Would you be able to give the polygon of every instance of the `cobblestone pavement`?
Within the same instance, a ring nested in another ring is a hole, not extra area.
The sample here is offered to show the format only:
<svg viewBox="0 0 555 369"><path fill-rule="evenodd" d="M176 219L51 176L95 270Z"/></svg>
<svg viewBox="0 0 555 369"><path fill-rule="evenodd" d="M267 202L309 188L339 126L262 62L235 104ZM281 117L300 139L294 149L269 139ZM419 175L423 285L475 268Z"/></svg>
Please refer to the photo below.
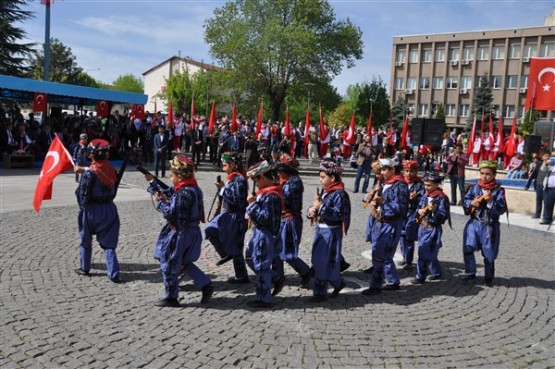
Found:
<svg viewBox="0 0 555 369"><path fill-rule="evenodd" d="M554 368L554 293L555 256L553 235L512 225L502 227L501 252L496 264L496 276L494 288L483 287L483 264L478 254L479 269L477 283L463 283L456 277L463 269L461 247L464 216L453 213L453 231L446 227L441 255L445 279L413 287L409 281L415 272L401 271L402 289L371 297L359 294L367 285L368 275L361 272L370 265L362 255L369 247L363 240L367 213L353 196L353 224L343 243L345 256L352 266L344 275L348 286L338 297L318 305L307 304L311 291L297 287L300 278L286 265L287 283L271 310L252 311L244 305L255 293L254 285L228 285L226 279L233 274L231 263L216 267L217 254L203 241L203 252L198 264L213 280L216 291L210 303L200 306L200 294L188 280L182 280L181 309L159 308L152 305L164 293L158 266L152 257L153 245L163 222L145 192L145 181L139 173L127 172L117 200L122 225L118 253L125 284L114 284L106 277L102 250L95 243L92 277L79 277L73 272L79 261L73 174L64 174L55 179L53 200L46 202L37 216L30 204L38 171L30 173L4 170L2 174L0 285L1 291L0 368L404 368ZM215 192L212 184L217 173L198 173L198 180L205 192L205 206L207 212ZM313 229L306 223L303 232L302 257L309 262ZM305 207L310 203L317 186L317 177L305 178Z"/></svg>

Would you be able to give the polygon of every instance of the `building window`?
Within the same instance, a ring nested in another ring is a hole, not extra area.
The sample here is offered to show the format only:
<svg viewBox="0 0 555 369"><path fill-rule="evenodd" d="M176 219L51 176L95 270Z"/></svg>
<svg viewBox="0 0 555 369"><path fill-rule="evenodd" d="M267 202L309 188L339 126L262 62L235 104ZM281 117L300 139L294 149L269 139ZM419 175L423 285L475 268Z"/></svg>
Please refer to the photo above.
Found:
<svg viewBox="0 0 555 369"><path fill-rule="evenodd" d="M400 77L399 77L395 79L395 90L400 90L404 89L404 78Z"/></svg>
<svg viewBox="0 0 555 369"><path fill-rule="evenodd" d="M435 61L438 62L444 62L445 60L445 49L443 48L437 48L435 51Z"/></svg>
<svg viewBox="0 0 555 369"><path fill-rule="evenodd" d="M459 116L462 117L468 117L469 115L470 108L468 104L463 104L459 105Z"/></svg>
<svg viewBox="0 0 555 369"><path fill-rule="evenodd" d="M450 60L454 60L458 61L460 58L460 49L458 48L451 48L450 51Z"/></svg>
<svg viewBox="0 0 555 369"><path fill-rule="evenodd" d="M447 77L446 84L446 88L449 89L456 89L458 86L458 78L456 77Z"/></svg>
<svg viewBox="0 0 555 369"><path fill-rule="evenodd" d="M424 62L428 63L432 61L432 50L430 49L423 49L422 52L422 62Z"/></svg>
<svg viewBox="0 0 555 369"><path fill-rule="evenodd" d="M504 59L505 57L505 50L504 46L499 46L499 45L497 46L493 46L492 53L492 59L498 60L500 59Z"/></svg>
<svg viewBox="0 0 555 369"><path fill-rule="evenodd" d="M417 49L413 49L409 51L409 63L414 64L418 63L418 51Z"/></svg>
<svg viewBox="0 0 555 369"><path fill-rule="evenodd" d="M508 75L506 79L506 86L504 86L508 89L516 89L518 85L517 86L518 76L516 75Z"/></svg>
<svg viewBox="0 0 555 369"><path fill-rule="evenodd" d="M432 83L433 81L433 89L443 89L443 77L434 77Z"/></svg>
<svg viewBox="0 0 555 369"><path fill-rule="evenodd" d="M513 118L515 114L515 106L513 105L508 105L505 107L504 116L506 118Z"/></svg>
<svg viewBox="0 0 555 369"><path fill-rule="evenodd" d="M523 57L528 58L537 56L537 45L535 44L526 44L524 47L524 52Z"/></svg>
<svg viewBox="0 0 555 369"><path fill-rule="evenodd" d="M465 47L463 50L462 60L474 60L474 48L472 47Z"/></svg>
<svg viewBox="0 0 555 369"><path fill-rule="evenodd" d="M519 44L511 44L510 47L510 59L518 59L520 58L521 50L521 45Z"/></svg>
<svg viewBox="0 0 555 369"><path fill-rule="evenodd" d="M471 89L472 87L472 81L473 77L465 76L467 77L461 77L461 82L460 87L463 89Z"/></svg>
<svg viewBox="0 0 555 369"><path fill-rule="evenodd" d="M405 63L406 54L405 50L397 50L396 61L397 62L403 64L401 63Z"/></svg>
<svg viewBox="0 0 555 369"><path fill-rule="evenodd" d="M419 108L418 115L420 117L427 117L428 115L428 104L419 104Z"/></svg>
<svg viewBox="0 0 555 369"><path fill-rule="evenodd" d="M417 82L415 77L409 77L411 78L407 78L407 89L414 90L416 90L417 86Z"/></svg>
<svg viewBox="0 0 555 369"><path fill-rule="evenodd" d="M491 87L494 89L501 89L502 87L502 76L498 75L496 76L492 76L491 79Z"/></svg>
<svg viewBox="0 0 555 369"><path fill-rule="evenodd" d="M528 75L522 75L521 77L520 84L520 88L527 88L528 86Z"/></svg>
<svg viewBox="0 0 555 369"><path fill-rule="evenodd" d="M456 105L454 104L447 104L445 107L445 112L446 116L451 117L457 116L456 115Z"/></svg>
<svg viewBox="0 0 555 369"><path fill-rule="evenodd" d="M430 88L430 81L429 77L421 77L420 82L420 89L424 89L426 90Z"/></svg>
<svg viewBox="0 0 555 369"><path fill-rule="evenodd" d="M541 45L540 50L540 56L543 57L554 57L555 55L555 43L551 42L549 42Z"/></svg>
<svg viewBox="0 0 555 369"><path fill-rule="evenodd" d="M489 58L489 47L485 46L481 46L483 47L479 47L477 53L477 59L480 60L488 60Z"/></svg>
<svg viewBox="0 0 555 369"><path fill-rule="evenodd" d="M409 115L410 116L414 115L414 105L413 103L409 103L407 106L407 110Z"/></svg>

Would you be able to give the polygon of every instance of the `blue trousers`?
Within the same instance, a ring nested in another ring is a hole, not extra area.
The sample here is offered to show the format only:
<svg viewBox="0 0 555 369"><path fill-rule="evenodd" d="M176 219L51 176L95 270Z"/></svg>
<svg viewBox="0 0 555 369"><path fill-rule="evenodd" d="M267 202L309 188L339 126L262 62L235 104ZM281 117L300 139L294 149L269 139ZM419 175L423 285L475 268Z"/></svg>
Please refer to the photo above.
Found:
<svg viewBox="0 0 555 369"><path fill-rule="evenodd" d="M386 284L395 285L400 284L400 279L393 260L400 237L402 227L404 223L401 219L394 222L388 223L375 221L373 226L372 235L372 259L373 271L370 282L370 289L381 289L385 278Z"/></svg>
<svg viewBox="0 0 555 369"><path fill-rule="evenodd" d="M442 269L438 257L439 251L442 246L442 229L437 227L420 227L419 231L419 235L418 258L416 279L422 280L426 278L428 270L432 276L442 276Z"/></svg>

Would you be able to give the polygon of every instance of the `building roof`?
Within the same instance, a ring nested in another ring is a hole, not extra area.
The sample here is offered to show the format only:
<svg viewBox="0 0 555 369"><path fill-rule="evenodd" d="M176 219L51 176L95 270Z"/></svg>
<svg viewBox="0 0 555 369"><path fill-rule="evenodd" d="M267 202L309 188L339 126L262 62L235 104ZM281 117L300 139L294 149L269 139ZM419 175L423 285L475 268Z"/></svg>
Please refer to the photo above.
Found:
<svg viewBox="0 0 555 369"><path fill-rule="evenodd" d="M175 56L175 55L163 61L157 65L151 68L142 74L144 76L159 68L161 66L173 60L177 59L184 63L196 66L203 69L222 70L224 70L222 68L209 64L202 62L197 61L187 57L183 57Z"/></svg>
<svg viewBox="0 0 555 369"><path fill-rule="evenodd" d="M99 99L116 103L137 104L143 105L148 101L148 96L144 94L125 92L89 87L35 80L4 75L0 75L0 98L5 99L33 101L35 92L45 93L48 94L48 102L56 104L79 105L95 105Z"/></svg>

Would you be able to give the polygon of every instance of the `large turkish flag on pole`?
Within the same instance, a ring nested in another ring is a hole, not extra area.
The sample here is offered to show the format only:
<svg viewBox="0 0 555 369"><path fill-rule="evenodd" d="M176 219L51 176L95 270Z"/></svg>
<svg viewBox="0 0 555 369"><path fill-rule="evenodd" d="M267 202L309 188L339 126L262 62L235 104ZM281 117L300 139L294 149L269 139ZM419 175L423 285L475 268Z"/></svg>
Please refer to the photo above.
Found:
<svg viewBox="0 0 555 369"><path fill-rule="evenodd" d="M555 110L555 58L531 58L530 63L530 69L526 102L526 108L528 111L530 107L537 110Z"/></svg>
<svg viewBox="0 0 555 369"><path fill-rule="evenodd" d="M54 178L59 174L71 169L74 165L71 156L57 135L56 135L45 157L43 164L34 194L33 205L36 211L39 212L41 204L43 200L50 200L52 197L52 186Z"/></svg>
<svg viewBox="0 0 555 369"><path fill-rule="evenodd" d="M110 113L110 104L108 101L104 100L97 100L97 116L102 117L108 117Z"/></svg>

